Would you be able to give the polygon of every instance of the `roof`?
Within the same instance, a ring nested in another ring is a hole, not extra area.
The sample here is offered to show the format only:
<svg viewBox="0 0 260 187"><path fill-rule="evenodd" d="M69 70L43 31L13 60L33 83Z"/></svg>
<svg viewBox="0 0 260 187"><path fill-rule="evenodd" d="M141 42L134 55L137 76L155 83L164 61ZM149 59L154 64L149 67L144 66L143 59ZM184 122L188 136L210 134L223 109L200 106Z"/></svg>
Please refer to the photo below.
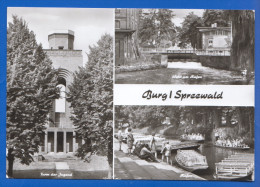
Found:
<svg viewBox="0 0 260 187"><path fill-rule="evenodd" d="M52 30L54 31L50 31L48 35L57 34L69 34L74 36L74 31L70 30Z"/></svg>
<svg viewBox="0 0 260 187"><path fill-rule="evenodd" d="M231 31L231 27L196 27L198 28L200 32L205 32L215 30L224 30Z"/></svg>

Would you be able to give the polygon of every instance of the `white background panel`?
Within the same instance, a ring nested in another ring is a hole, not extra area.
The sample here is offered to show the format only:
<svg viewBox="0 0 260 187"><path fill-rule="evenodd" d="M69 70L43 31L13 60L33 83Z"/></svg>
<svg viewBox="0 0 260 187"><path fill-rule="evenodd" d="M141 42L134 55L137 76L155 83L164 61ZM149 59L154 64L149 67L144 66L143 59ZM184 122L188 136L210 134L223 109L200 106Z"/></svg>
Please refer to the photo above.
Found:
<svg viewBox="0 0 260 187"><path fill-rule="evenodd" d="M173 105L204 106L254 106L254 85L163 85L149 84L151 85L143 84L114 84L114 104L117 105ZM218 95L223 91L222 99L198 99L184 98L183 100L175 98L177 90L181 90L181 94L213 94L213 96L216 91ZM152 98L150 99L142 98L143 94L150 89L154 94L166 94L167 98L163 101L162 97L158 98ZM169 99L170 91L172 91L172 97Z"/></svg>

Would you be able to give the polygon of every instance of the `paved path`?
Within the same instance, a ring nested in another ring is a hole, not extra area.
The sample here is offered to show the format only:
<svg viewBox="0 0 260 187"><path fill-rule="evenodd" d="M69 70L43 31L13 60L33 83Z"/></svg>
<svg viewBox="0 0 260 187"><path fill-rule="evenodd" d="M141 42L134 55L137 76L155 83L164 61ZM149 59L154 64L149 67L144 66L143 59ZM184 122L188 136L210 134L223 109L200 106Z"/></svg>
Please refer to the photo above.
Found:
<svg viewBox="0 0 260 187"><path fill-rule="evenodd" d="M56 171L57 170L69 170L69 164L68 166L67 162L55 162Z"/></svg>
<svg viewBox="0 0 260 187"><path fill-rule="evenodd" d="M114 160L115 158L114 171L115 179L130 179L163 180L206 180L194 174L174 166L169 165L165 163L161 162L160 163L148 162L144 160L139 159L138 157L134 155L128 156L127 153L127 148L126 144L122 144L122 150L124 151L117 151L119 147L118 141L116 140L115 139L114 146Z"/></svg>

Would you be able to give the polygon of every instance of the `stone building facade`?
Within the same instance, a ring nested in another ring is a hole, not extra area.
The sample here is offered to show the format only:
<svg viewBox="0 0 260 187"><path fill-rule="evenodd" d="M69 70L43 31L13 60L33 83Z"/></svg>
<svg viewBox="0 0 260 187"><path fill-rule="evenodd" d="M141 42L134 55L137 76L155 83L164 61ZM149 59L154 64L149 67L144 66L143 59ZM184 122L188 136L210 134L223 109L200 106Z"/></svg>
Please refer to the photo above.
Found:
<svg viewBox="0 0 260 187"><path fill-rule="evenodd" d="M217 25L216 23L209 27L198 27L199 31L201 34L202 42L202 46L201 46L203 50L229 50L231 46L232 39L231 32L231 27L217 27Z"/></svg>
<svg viewBox="0 0 260 187"><path fill-rule="evenodd" d="M82 140L78 140L74 130L75 128L70 118L71 114L70 104L66 100L66 93L68 90L68 86L73 80L72 74L78 69L78 67L83 65L82 50L74 50L74 32L70 30L58 30L53 32L49 33L48 37L49 45L49 49L45 49L45 51L53 63L53 67L59 70L58 87L62 88L61 89L61 99L56 99L53 103L53 108L50 113L50 117L53 121L46 125L47 129L46 129L44 145L42 151L46 153L57 153L62 152L64 153L75 152L82 142Z"/></svg>
<svg viewBox="0 0 260 187"><path fill-rule="evenodd" d="M138 51L138 42L137 40L138 28L140 9L122 9L119 8L115 9L115 62L116 66L125 65L139 56Z"/></svg>

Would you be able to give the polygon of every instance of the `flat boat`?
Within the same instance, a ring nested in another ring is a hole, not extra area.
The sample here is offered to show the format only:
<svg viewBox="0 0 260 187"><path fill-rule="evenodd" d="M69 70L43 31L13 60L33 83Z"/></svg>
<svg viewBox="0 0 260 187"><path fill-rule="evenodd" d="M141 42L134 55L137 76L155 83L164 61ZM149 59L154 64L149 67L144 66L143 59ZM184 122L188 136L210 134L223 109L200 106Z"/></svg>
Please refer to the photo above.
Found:
<svg viewBox="0 0 260 187"><path fill-rule="evenodd" d="M193 172L199 170L204 170L208 168L208 166L207 162L206 157L193 150L178 150L177 152L177 156L176 154L175 159L178 165L182 168L188 171Z"/></svg>

